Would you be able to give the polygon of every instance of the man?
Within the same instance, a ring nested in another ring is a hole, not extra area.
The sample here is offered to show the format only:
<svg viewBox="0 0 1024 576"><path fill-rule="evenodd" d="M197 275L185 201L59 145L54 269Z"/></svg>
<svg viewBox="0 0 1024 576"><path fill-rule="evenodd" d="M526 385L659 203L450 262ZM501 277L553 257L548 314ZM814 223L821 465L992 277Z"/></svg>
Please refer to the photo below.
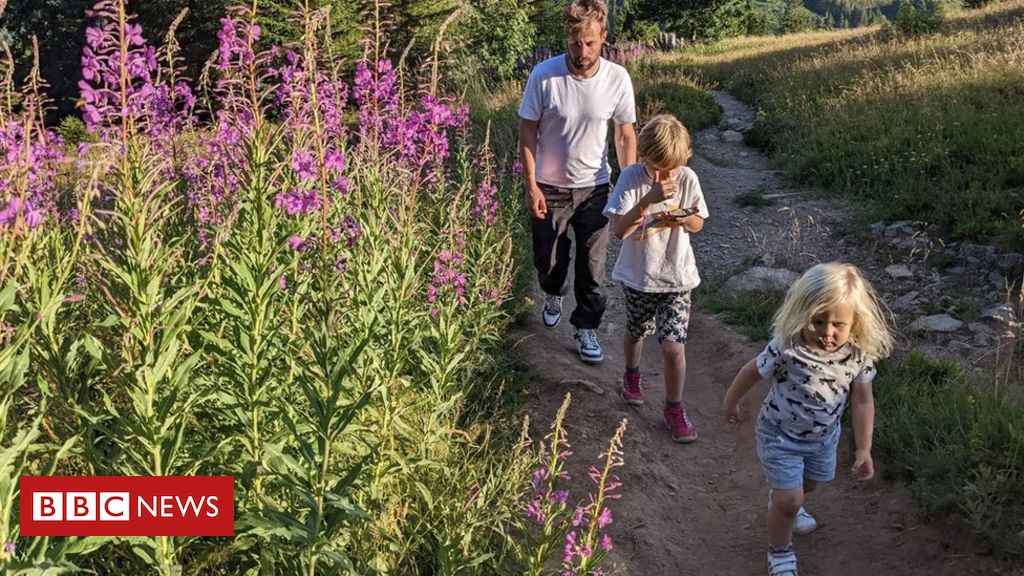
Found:
<svg viewBox="0 0 1024 576"><path fill-rule="evenodd" d="M596 333L606 306L605 285L608 230L603 210L609 194L610 173L607 158L608 120L614 122L614 139L619 166L623 168L636 162L635 108L632 82L626 69L599 56L607 35L608 9L603 0L575 0L565 9L564 18L568 44L567 53L541 62L531 72L520 107L519 149L522 162L526 206L532 217L533 256L539 282L546 295L542 315L545 326L554 327L559 323L571 256L568 229L571 225L576 241L574 294L577 302L569 321L576 329L575 344L581 360L592 365L604 361Z"/></svg>

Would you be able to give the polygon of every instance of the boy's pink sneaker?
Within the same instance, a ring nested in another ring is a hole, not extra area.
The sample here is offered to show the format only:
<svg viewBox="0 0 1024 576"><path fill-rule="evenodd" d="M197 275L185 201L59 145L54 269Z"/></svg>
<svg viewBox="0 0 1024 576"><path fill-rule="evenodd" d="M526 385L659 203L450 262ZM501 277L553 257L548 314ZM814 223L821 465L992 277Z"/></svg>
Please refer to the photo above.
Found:
<svg viewBox="0 0 1024 576"><path fill-rule="evenodd" d="M644 401L643 396L643 392L641 380L641 373L638 371L634 372L626 372L623 377L623 383L620 392L621 396L628 404L638 406L643 405Z"/></svg>
<svg viewBox="0 0 1024 576"><path fill-rule="evenodd" d="M671 434L674 441L678 443L689 443L695 441L698 436L696 429L691 423L688 418L684 408L680 406L678 407L666 406L664 413L665 423Z"/></svg>

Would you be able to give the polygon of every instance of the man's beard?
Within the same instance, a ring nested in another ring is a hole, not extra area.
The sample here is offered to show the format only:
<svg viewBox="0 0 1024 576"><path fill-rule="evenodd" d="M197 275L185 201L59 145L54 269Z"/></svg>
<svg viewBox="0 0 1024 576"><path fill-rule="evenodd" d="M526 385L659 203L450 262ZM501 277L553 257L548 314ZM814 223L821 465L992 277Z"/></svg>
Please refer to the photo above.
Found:
<svg viewBox="0 0 1024 576"><path fill-rule="evenodd" d="M572 66L574 72L579 73L586 73L591 71L595 67L597 63L597 59L589 60L585 60L581 63L573 59L570 59Z"/></svg>

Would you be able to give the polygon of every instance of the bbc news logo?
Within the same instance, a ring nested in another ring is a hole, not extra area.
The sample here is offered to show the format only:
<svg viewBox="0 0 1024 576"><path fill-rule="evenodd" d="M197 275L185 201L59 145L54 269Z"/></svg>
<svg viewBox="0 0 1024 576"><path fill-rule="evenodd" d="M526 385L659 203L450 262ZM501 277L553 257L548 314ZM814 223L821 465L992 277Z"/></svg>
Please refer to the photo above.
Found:
<svg viewBox="0 0 1024 576"><path fill-rule="evenodd" d="M53 476L43 477L21 476L20 481L20 536L234 536L234 484L231 476L189 477L139 477L117 476L77 477Z"/></svg>

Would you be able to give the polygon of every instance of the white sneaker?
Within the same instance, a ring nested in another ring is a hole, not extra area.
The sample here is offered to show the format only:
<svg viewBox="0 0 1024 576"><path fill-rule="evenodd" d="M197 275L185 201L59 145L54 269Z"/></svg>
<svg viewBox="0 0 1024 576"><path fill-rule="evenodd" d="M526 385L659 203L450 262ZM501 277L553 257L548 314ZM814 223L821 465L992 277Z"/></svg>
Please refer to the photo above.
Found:
<svg viewBox="0 0 1024 576"><path fill-rule="evenodd" d="M545 326L552 328L556 326L559 322L562 314L562 296L547 294L542 311L542 320Z"/></svg>
<svg viewBox="0 0 1024 576"><path fill-rule="evenodd" d="M797 535L807 535L814 531L818 526L816 519L811 515L802 507L799 508L794 521L793 533Z"/></svg>
<svg viewBox="0 0 1024 576"><path fill-rule="evenodd" d="M798 510L794 520L793 531L794 534L803 536L811 533L819 526L815 518L807 512L805 508L801 506ZM771 504L772 492L770 489L768 500L768 508Z"/></svg>
<svg viewBox="0 0 1024 576"><path fill-rule="evenodd" d="M582 361L588 364L599 364L603 362L603 352L598 342L596 330L590 329L578 329L574 337L577 350Z"/></svg>
<svg viewBox="0 0 1024 576"><path fill-rule="evenodd" d="M783 552L776 552L768 551L767 556L768 572L769 576L798 576L797 565L797 560L794 552L790 549Z"/></svg>

